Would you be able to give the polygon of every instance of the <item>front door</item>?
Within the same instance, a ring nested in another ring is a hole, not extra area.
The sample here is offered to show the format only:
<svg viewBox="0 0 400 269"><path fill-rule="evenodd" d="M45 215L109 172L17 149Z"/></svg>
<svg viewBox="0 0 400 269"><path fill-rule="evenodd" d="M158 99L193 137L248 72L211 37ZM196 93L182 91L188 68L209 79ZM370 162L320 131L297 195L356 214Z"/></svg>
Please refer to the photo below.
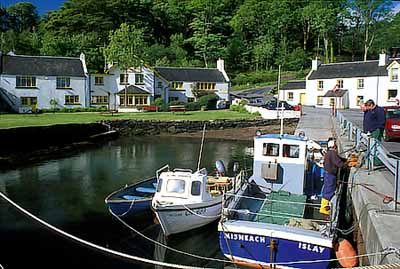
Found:
<svg viewBox="0 0 400 269"><path fill-rule="evenodd" d="M300 93L300 101L301 105L305 105L306 101L306 93Z"/></svg>

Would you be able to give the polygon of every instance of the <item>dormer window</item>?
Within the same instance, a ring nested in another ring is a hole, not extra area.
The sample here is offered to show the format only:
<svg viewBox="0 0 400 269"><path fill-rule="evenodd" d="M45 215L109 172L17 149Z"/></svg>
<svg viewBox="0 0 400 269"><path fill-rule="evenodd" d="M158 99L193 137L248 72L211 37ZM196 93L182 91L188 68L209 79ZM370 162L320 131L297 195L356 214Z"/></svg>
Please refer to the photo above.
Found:
<svg viewBox="0 0 400 269"><path fill-rule="evenodd" d="M397 68L393 68L391 69L391 73L390 75L391 81L398 81L399 69Z"/></svg>

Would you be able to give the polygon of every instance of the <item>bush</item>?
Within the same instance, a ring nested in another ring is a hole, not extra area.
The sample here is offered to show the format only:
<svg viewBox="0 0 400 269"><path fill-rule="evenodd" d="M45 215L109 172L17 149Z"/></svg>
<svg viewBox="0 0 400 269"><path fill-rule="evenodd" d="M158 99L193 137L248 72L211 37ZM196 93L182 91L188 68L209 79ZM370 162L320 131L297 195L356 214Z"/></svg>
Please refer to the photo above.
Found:
<svg viewBox="0 0 400 269"><path fill-rule="evenodd" d="M160 111L164 111L164 100L161 98L156 98L154 101L154 105L158 106L157 107L157 110Z"/></svg>
<svg viewBox="0 0 400 269"><path fill-rule="evenodd" d="M100 106L102 107L85 107L67 108L61 108L41 109L41 112L46 113L51 113L58 112L65 113L84 112L101 112L106 111L109 109L105 106Z"/></svg>
<svg viewBox="0 0 400 269"><path fill-rule="evenodd" d="M183 101L182 101L176 100L178 101L173 101L169 102L170 107L171 106L178 105L183 105L187 104Z"/></svg>
<svg viewBox="0 0 400 269"><path fill-rule="evenodd" d="M192 103L187 103L185 104L185 108L189 111L193 111L200 110L201 106L199 102L190 102Z"/></svg>
<svg viewBox="0 0 400 269"><path fill-rule="evenodd" d="M237 111L238 112L240 108L240 106L238 105L231 105L229 109L231 110L229 111Z"/></svg>
<svg viewBox="0 0 400 269"><path fill-rule="evenodd" d="M239 113L248 113L247 109L243 106L239 106Z"/></svg>
<svg viewBox="0 0 400 269"><path fill-rule="evenodd" d="M210 94L203 96L199 98L197 102L200 104L200 108L202 106L204 106L209 110L216 109L216 104L219 99L219 97L215 94Z"/></svg>
<svg viewBox="0 0 400 269"><path fill-rule="evenodd" d="M257 117L261 117L261 115L258 111L251 114L255 116Z"/></svg>

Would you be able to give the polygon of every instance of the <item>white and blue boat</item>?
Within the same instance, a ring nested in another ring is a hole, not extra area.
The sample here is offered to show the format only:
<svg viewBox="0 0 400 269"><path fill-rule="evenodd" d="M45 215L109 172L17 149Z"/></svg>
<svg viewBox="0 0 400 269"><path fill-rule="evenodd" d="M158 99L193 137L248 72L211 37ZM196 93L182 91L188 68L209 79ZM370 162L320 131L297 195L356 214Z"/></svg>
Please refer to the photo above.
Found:
<svg viewBox="0 0 400 269"><path fill-rule="evenodd" d="M221 220L218 227L220 247L225 257L237 263L259 268L293 268L312 269L329 268L330 264L329 260L334 256L335 229L338 219L338 205L332 201L330 221L319 213L320 204L304 194L309 193L307 177L312 166L317 162L316 158L323 158L319 150L316 154L309 150L312 143L307 138L291 135L281 135L270 134L256 136L254 140L254 151L253 174L234 195L227 192Z"/></svg>
<svg viewBox="0 0 400 269"><path fill-rule="evenodd" d="M112 193L105 198L105 202L111 212L120 217L127 217L134 216L140 213L143 213L147 211L150 212L151 202L154 195L156 191L157 183L157 177L151 177L153 178L146 179L140 182L128 185Z"/></svg>

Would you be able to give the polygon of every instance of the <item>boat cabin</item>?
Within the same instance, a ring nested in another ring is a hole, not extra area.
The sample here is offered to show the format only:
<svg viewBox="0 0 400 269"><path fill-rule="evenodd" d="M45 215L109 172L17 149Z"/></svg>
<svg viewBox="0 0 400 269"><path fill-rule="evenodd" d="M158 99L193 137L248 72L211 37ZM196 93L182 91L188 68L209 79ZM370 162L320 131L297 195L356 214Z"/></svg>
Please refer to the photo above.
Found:
<svg viewBox="0 0 400 269"><path fill-rule="evenodd" d="M307 160L306 156L307 140L306 138L292 135L267 134L254 137L254 152L253 177L254 181L262 188L286 191L295 194L303 194L304 190L305 172Z"/></svg>
<svg viewBox="0 0 400 269"><path fill-rule="evenodd" d="M157 187L157 191L153 199L159 202L175 204L187 204L187 203L207 201L213 199L210 193L206 191L207 181L207 172L204 168L194 173L189 169L175 169L172 171L162 172L159 177L159 181Z"/></svg>

